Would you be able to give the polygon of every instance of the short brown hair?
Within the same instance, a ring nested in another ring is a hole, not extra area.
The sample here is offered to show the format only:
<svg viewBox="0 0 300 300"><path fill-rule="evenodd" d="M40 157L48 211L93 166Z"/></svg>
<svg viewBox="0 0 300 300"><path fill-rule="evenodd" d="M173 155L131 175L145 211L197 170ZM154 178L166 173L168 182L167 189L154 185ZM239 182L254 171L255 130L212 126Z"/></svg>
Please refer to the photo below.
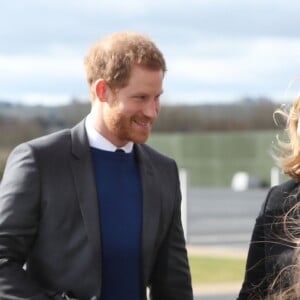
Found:
<svg viewBox="0 0 300 300"><path fill-rule="evenodd" d="M84 61L87 79L91 94L92 100L94 97L93 88L93 84L100 78L106 81L114 91L127 85L130 75L131 70L134 65L139 65L154 70L162 70L165 74L166 70L166 64L162 53L150 39L144 35L138 33L128 32L123 32L110 35L93 45L86 56Z"/></svg>

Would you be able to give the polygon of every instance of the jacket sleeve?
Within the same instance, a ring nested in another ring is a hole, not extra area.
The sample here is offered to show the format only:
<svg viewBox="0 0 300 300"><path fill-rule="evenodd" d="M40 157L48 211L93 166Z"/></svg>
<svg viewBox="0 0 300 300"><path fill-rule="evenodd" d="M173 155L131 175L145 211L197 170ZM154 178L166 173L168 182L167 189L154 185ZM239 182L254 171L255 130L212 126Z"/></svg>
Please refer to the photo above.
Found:
<svg viewBox="0 0 300 300"><path fill-rule="evenodd" d="M0 299L4 300L8 299L23 300L23 299L42 300L54 299L54 294L48 293L40 288L28 275L24 267L38 229L40 215L39 214L39 172L33 152L30 146L26 144L22 144L15 149L9 156L0 187Z"/></svg>
<svg viewBox="0 0 300 300"><path fill-rule="evenodd" d="M173 300L192 300L193 296L190 271L184 235L181 220L181 195L178 174L177 168L175 163L177 177L176 188L176 193L177 197L170 227L166 236L159 250L156 262L152 276L152 282L150 290L150 300L156 300L164 299Z"/></svg>
<svg viewBox="0 0 300 300"><path fill-rule="evenodd" d="M259 299L263 299L265 296L265 292L267 288L266 280L265 259L265 247L264 224L264 209L265 205L263 205L262 209L259 215L256 220L252 235L247 258L245 275L241 290L238 297L238 300Z"/></svg>

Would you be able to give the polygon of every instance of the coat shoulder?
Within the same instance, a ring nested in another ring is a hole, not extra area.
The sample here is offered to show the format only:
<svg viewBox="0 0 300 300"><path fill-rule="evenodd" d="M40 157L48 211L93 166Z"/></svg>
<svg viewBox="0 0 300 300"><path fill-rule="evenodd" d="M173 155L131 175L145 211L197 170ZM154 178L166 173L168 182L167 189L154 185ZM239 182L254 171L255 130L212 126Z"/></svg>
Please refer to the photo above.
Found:
<svg viewBox="0 0 300 300"><path fill-rule="evenodd" d="M299 181L296 181L292 179L274 187L270 190L266 200L265 206L265 210L266 212L271 211L278 211L285 212L291 208L294 205L299 202L300 198L299 190L300 186L300 185Z"/></svg>
<svg viewBox="0 0 300 300"><path fill-rule="evenodd" d="M38 137L27 142L28 144L34 148L39 148L44 146L48 147L52 145L66 140L70 135L71 130L69 129L65 129L52 133L39 137Z"/></svg>
<svg viewBox="0 0 300 300"><path fill-rule="evenodd" d="M36 138L25 143L34 149L47 149L51 150L59 148L64 149L69 147L71 143L71 140L74 140L74 142L80 141L82 138L82 142L87 142L86 138L85 137L85 131L84 120L80 122L72 128L64 129Z"/></svg>
<svg viewBox="0 0 300 300"><path fill-rule="evenodd" d="M169 163L174 164L175 162L176 161L172 158L158 151L150 146L146 144L141 144L137 146L141 148L140 149L152 159L160 161L162 163Z"/></svg>

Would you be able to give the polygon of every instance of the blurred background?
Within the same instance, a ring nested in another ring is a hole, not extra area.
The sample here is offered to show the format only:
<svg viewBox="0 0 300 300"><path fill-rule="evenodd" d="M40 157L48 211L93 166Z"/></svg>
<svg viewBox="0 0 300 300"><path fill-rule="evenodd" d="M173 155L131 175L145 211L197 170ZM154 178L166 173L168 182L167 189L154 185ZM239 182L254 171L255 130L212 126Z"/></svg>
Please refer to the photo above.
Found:
<svg viewBox="0 0 300 300"><path fill-rule="evenodd" d="M164 53L168 66L162 100L162 111L148 143L176 160L180 169L185 171L183 194L185 200L184 223L197 299L234 299L240 287L244 270L246 254L255 218L270 186L286 179L275 167L270 152L278 134L284 138L282 125L276 126L273 119L274 110L283 106L288 107L299 94L300 54L300 35L297 24L300 2L291 0L242 1L232 0L167 0L163 1L71 0L12 0L1 3L0 18L0 181L2 176L6 159L12 148L23 141L74 125L88 113L90 107L83 65L83 58L91 43L112 32L125 30L142 32L150 36Z"/></svg>

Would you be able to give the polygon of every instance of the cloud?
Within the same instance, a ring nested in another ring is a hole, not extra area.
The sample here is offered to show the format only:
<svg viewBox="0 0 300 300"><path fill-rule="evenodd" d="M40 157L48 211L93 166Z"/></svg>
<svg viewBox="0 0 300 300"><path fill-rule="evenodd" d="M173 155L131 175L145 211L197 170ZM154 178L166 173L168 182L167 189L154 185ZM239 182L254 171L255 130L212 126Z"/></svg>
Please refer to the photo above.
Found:
<svg viewBox="0 0 300 300"><path fill-rule="evenodd" d="M113 31L126 30L140 30L158 39L160 43L169 42L174 40L178 43L186 42L190 43L201 37L227 37L231 38L242 37L299 37L298 22L298 12L300 8L300 2L293 0L238 1L234 0L204 1L189 0L185 1L168 0L162 1L149 1L85 0L67 1L10 0L1 4L0 17L0 36L1 40L0 51L26 51L26 49L41 51L49 45L56 43L65 44L82 49L87 47L90 42Z"/></svg>
<svg viewBox="0 0 300 300"><path fill-rule="evenodd" d="M287 85L289 81L300 73L300 40L292 39L254 39L228 40L225 42L211 39L202 43L201 49L196 45L193 53L192 49L187 49L188 54L186 56L182 55L173 56L169 62L169 72L170 80L179 84L185 81L191 81L195 87L198 82L199 89L205 87L224 89L230 87L239 92L249 93L253 92L268 93L274 88L278 89Z"/></svg>
<svg viewBox="0 0 300 300"><path fill-rule="evenodd" d="M5 78L12 79L23 79L27 77L31 77L32 79L37 78L47 77L51 77L59 79L65 78L69 76L76 77L83 73L83 65L82 58L61 56L51 56L12 55L8 56L0 56L0 77L3 81Z"/></svg>
<svg viewBox="0 0 300 300"><path fill-rule="evenodd" d="M62 105L70 103L71 100L70 95L66 94L59 94L37 93L15 93L11 94L11 93L6 95L6 94L2 95L3 99L5 99L5 101L9 101L17 103L25 103L29 105L46 105L51 106Z"/></svg>
<svg viewBox="0 0 300 300"><path fill-rule="evenodd" d="M52 104L69 101L71 97L76 97L84 95L88 98L88 93L83 64L83 57L74 55L73 53L65 49L61 50L53 49L46 55L25 55L23 54L17 55L0 56L0 99L25 102L32 104L36 104L39 98L44 103L48 102Z"/></svg>
<svg viewBox="0 0 300 300"><path fill-rule="evenodd" d="M229 101L235 100L239 97L247 96L283 96L290 80L298 76L300 72L300 41L296 39L231 39L221 40L211 38L207 40L197 41L193 44L174 51L174 47L165 48L168 65L168 71L165 81L165 88L167 101L179 102L181 98L185 102L202 101L206 98L206 101ZM57 99L66 98L65 96L59 97L56 93L66 93L70 95L88 95L84 75L82 56L70 49L57 46L48 49L47 55L18 55L0 56L0 68L1 90L8 95L13 85L26 94L32 95L45 93L54 94ZM23 96L24 102L35 97ZM42 98L49 100L52 96Z"/></svg>
<svg viewBox="0 0 300 300"><path fill-rule="evenodd" d="M18 98L23 94L26 100L33 99L32 95L53 95L58 98L62 95L87 95L82 59L92 42L109 33L122 30L132 30L144 32L152 37L164 53L168 63L168 71L165 83L165 90L168 99L212 99L231 99L244 95L279 95L283 93L289 81L300 74L300 33L298 29L298 12L300 8L300 2L295 0L238 1L234 0L186 0L145 1L133 0L124 1L114 0L47 0L43 1L33 0L10 0L2 3L0 13L0 98L11 95L12 91L18 89Z"/></svg>

